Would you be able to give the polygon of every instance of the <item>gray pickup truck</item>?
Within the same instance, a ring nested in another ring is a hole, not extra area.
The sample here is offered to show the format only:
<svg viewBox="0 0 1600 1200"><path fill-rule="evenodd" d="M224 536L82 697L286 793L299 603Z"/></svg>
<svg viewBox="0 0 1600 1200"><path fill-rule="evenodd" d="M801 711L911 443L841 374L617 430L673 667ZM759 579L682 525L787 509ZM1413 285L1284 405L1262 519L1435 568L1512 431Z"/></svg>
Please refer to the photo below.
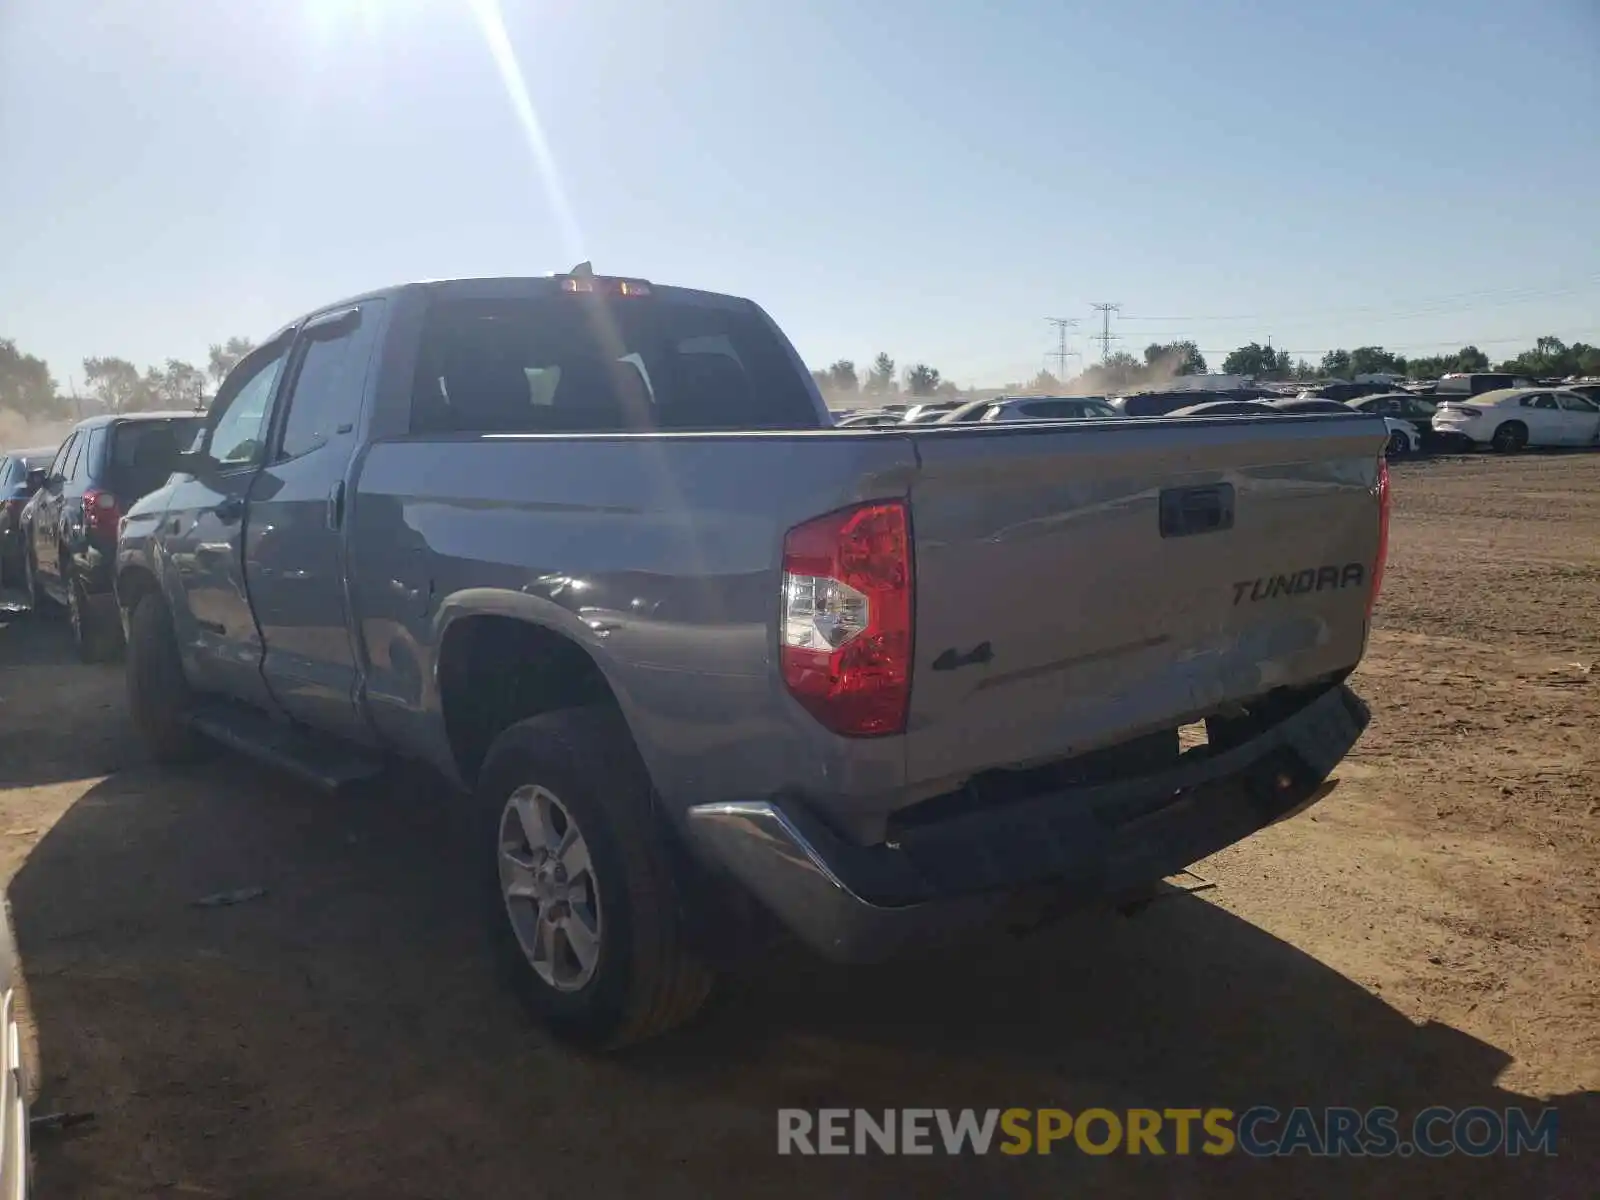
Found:
<svg viewBox="0 0 1600 1200"><path fill-rule="evenodd" d="M576 1043L614 1047L664 1030L695 1012L730 948L780 925L832 959L870 961L1038 903L1060 906L1133 891L1316 801L1369 718L1344 682L1363 654L1386 551L1387 496L1382 419L1135 420L837 429L792 345L751 301L593 274L587 265L563 276L414 283L344 301L289 324L235 368L166 485L131 507L120 529L116 579L133 719L159 761L177 761L219 741L332 789L371 776L396 759L430 764L471 800L488 912L520 990L541 1019ZM1179 726L1205 722L1206 744L1180 751Z"/></svg>

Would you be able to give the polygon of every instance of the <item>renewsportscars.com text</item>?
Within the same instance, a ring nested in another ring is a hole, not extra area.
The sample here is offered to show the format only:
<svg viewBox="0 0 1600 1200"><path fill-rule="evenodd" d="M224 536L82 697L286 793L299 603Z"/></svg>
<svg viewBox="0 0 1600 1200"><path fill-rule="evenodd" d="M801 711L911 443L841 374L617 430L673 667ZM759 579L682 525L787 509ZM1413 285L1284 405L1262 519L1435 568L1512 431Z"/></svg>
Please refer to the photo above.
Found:
<svg viewBox="0 0 1600 1200"><path fill-rule="evenodd" d="M1063 1109L778 1109L777 1148L780 1155L952 1155L1080 1153L1090 1155L1186 1155L1278 1157L1302 1154L1314 1157L1509 1156L1556 1153L1557 1110L1427 1107L1406 1120L1394 1108L1296 1107L1285 1112L1264 1105L1237 1111L1223 1107L1068 1111Z"/></svg>

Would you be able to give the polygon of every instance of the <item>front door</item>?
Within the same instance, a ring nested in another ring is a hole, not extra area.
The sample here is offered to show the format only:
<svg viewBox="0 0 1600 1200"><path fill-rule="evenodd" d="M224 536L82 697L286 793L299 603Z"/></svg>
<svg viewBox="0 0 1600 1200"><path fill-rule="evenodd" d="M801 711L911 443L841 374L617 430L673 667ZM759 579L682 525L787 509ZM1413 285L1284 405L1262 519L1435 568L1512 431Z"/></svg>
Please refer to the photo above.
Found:
<svg viewBox="0 0 1600 1200"><path fill-rule="evenodd" d="M279 706L291 716L321 730L356 740L372 740L357 703L359 673L346 590L344 525L348 502L346 478L360 434L359 422L383 301L375 300L310 319L303 328L293 354L267 461L251 488L245 560L247 586L264 642L262 672Z"/></svg>
<svg viewBox="0 0 1600 1200"><path fill-rule="evenodd" d="M30 524L33 549L33 566L41 589L59 599L65 598L59 586L59 548L65 488L71 473L71 466L87 436L81 431L75 433L61 446L46 473L44 484L34 498Z"/></svg>
<svg viewBox="0 0 1600 1200"><path fill-rule="evenodd" d="M1562 408L1565 422L1566 444L1582 446L1593 445L1600 439L1600 407L1575 392L1562 391L1555 393L1557 401Z"/></svg>
<svg viewBox="0 0 1600 1200"><path fill-rule="evenodd" d="M212 460L200 475L177 475L163 523L162 538L177 585L173 615L176 633L199 690L224 693L269 709L272 702L260 672L262 645L245 587L243 548L248 494L263 461L277 386L289 348L286 338L255 351L238 364L219 390L199 446Z"/></svg>

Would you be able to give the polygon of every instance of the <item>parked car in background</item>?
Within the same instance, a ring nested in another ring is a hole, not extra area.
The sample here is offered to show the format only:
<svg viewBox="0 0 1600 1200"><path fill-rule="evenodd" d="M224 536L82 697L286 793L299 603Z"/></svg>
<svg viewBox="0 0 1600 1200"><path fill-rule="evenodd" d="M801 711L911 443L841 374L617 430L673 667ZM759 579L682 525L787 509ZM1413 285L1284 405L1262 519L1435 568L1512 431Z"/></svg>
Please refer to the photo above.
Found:
<svg viewBox="0 0 1600 1200"><path fill-rule="evenodd" d="M1382 416L1388 421L1403 421L1419 436L1419 450L1427 452L1443 447L1444 441L1433 430L1432 422L1438 406L1433 400L1409 391L1398 391L1378 394L1349 402L1351 407L1359 411Z"/></svg>
<svg viewBox="0 0 1600 1200"><path fill-rule="evenodd" d="M896 426L902 424L902 418L899 413L876 410L862 410L853 412L836 420L835 425L840 428L848 428L870 426Z"/></svg>
<svg viewBox="0 0 1600 1200"><path fill-rule="evenodd" d="M1384 392L1392 391L1393 385L1387 382L1367 380L1369 381L1333 381L1316 384L1300 389L1299 395L1303 397L1324 399L1345 402Z"/></svg>
<svg viewBox="0 0 1600 1200"><path fill-rule="evenodd" d="M1600 443L1600 405L1573 391L1564 389L1516 388L1487 392L1467 400L1447 400L1441 403L1433 419L1433 429L1443 436L1477 446L1488 446L1501 453L1514 453L1526 447L1590 446Z"/></svg>
<svg viewBox="0 0 1600 1200"><path fill-rule="evenodd" d="M1120 418L1121 414L1103 398L1081 397L999 397L969 403L942 415L938 423L951 424Z"/></svg>
<svg viewBox="0 0 1600 1200"><path fill-rule="evenodd" d="M771 916L824 956L873 960L980 925L1031 894L1081 902L1141 888L1318 800L1369 718L1345 681L1362 656L1383 570L1389 507L1381 421L1306 417L1287 438L1261 421L1047 423L986 428L904 426L841 438L790 341L751 300L582 272L553 278L433 281L348 299L291 323L238 363L219 390L203 434L166 485L130 509L119 536L117 594L127 621L131 720L158 761L182 760L207 736L327 787L376 775L388 754L424 760L456 784L476 830L469 849L486 923L530 1008L564 1037L600 1047L639 1041L688 1018L708 995L714 965ZM1178 727L1204 718L1210 743L1185 756ZM1063 486L1088 469L1093 486Z"/></svg>
<svg viewBox="0 0 1600 1200"><path fill-rule="evenodd" d="M31 605L38 614L60 605L68 613L77 650L86 662L109 657L121 647L121 631L113 589L113 569L119 520L132 504L167 481L180 451L187 448L205 422L203 413L153 412L96 417L78 424L47 464L30 469L29 484L35 491L24 512L24 572Z"/></svg>
<svg viewBox="0 0 1600 1200"><path fill-rule="evenodd" d="M1207 402L1176 409L1164 415L1176 417L1252 416L1250 415L1273 416L1283 415L1281 410L1266 401L1246 400L1220 400Z"/></svg>
<svg viewBox="0 0 1600 1200"><path fill-rule="evenodd" d="M1132 417L1157 417L1171 414L1181 409L1190 408L1206 403L1259 401L1277 398L1278 394L1268 389L1254 386L1225 390L1183 388L1126 394L1111 399L1107 402L1122 415Z"/></svg>
<svg viewBox="0 0 1600 1200"><path fill-rule="evenodd" d="M34 490L28 479L30 469L48 464L58 448L51 446L0 452L0 587L21 586L25 578L22 529L22 513Z"/></svg>
<svg viewBox="0 0 1600 1200"><path fill-rule="evenodd" d="M1477 396L1488 392L1537 386L1537 381L1529 377L1500 372L1450 373L1441 377L1430 394L1437 401L1468 396Z"/></svg>
<svg viewBox="0 0 1600 1200"><path fill-rule="evenodd" d="M940 401L914 405L906 411L901 421L902 424L931 424L947 413L961 406L963 401Z"/></svg>
<svg viewBox="0 0 1600 1200"><path fill-rule="evenodd" d="M1334 414L1363 415L1352 404L1314 397L1298 396L1270 402L1272 407L1285 414ZM1418 452L1421 447L1421 435L1415 426L1405 420L1384 416L1389 435L1385 452L1387 457L1398 457Z"/></svg>

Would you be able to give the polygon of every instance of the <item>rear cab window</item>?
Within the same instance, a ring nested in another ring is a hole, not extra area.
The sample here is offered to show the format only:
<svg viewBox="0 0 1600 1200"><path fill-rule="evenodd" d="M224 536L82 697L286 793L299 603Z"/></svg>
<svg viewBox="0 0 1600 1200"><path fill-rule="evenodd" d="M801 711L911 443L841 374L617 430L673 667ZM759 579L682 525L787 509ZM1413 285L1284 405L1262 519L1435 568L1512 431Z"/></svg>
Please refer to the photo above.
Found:
<svg viewBox="0 0 1600 1200"><path fill-rule="evenodd" d="M813 405L807 382L782 338L750 303L707 300L666 288L638 298L551 293L500 299L436 297L427 315L413 388L412 432L591 432L715 429L816 429L824 424Z"/></svg>

